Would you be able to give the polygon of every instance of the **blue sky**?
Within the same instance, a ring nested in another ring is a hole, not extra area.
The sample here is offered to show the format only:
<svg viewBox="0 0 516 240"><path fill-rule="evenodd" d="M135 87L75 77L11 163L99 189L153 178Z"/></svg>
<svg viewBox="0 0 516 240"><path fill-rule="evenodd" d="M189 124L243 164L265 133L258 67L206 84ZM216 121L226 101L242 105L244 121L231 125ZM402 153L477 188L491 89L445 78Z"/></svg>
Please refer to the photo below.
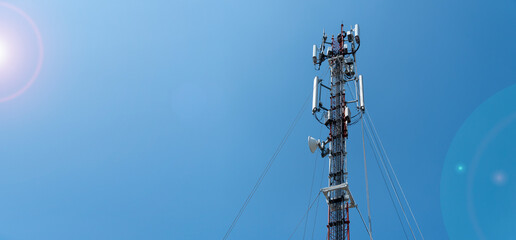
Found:
<svg viewBox="0 0 516 240"><path fill-rule="evenodd" d="M341 24L360 24L362 45L358 54L358 71L364 75L367 108L380 134L426 239L463 239L461 233L448 235L441 207L441 177L448 150L458 130L479 105L496 93L514 84L516 75L514 38L516 2L512 0L482 1L171 1L69 1L59 0L37 1L6 1L20 8L32 18L40 30L45 50L43 67L37 80L23 95L0 105L0 239L221 239L304 101L311 92L313 78L317 73L311 63L311 45L319 42L323 28L329 34L338 32ZM318 136L320 128L307 107L298 125L232 233L230 239L287 239L306 210L314 166L317 170L316 187L328 162L310 155L305 136ZM369 172L375 239L395 239L403 236L377 168L371 164ZM360 135L359 127L350 131L349 142L351 185L359 202L365 201ZM34 37L21 19L3 7L0 11L1 26L15 25L25 37L27 54L34 50ZM325 237L326 208L320 200L314 236L319 240ZM367 239L357 215L352 216L352 236ZM314 215L311 211L306 235L311 237ZM15 82L20 84L27 80L21 73ZM294 238L302 239L302 227ZM27 70L35 64L27 61Z"/></svg>

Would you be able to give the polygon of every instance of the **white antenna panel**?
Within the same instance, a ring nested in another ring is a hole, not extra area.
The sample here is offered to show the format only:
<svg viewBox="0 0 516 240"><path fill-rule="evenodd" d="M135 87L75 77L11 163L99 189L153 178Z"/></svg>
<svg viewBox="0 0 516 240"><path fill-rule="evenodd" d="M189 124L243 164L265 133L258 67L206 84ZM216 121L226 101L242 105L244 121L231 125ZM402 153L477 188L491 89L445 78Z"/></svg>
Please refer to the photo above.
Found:
<svg viewBox="0 0 516 240"><path fill-rule="evenodd" d="M359 36L359 32L360 30L359 29L359 25L357 24L355 24L354 31L355 36Z"/></svg>
<svg viewBox="0 0 516 240"><path fill-rule="evenodd" d="M317 46L315 45L313 45L313 61L315 65L317 62Z"/></svg>
<svg viewBox="0 0 516 240"><path fill-rule="evenodd" d="M351 115L350 110L346 105L344 108L344 116L348 123L351 122Z"/></svg>
<svg viewBox="0 0 516 240"><path fill-rule="evenodd" d="M318 110L319 106L319 95L318 97L319 91L319 86L320 82L318 77L317 76L314 78L313 93L312 109L312 113L314 113Z"/></svg>
<svg viewBox="0 0 516 240"><path fill-rule="evenodd" d="M365 109L364 100L364 95L363 80L363 76L361 75L360 74L358 78L359 92L359 107L362 111L363 110Z"/></svg>

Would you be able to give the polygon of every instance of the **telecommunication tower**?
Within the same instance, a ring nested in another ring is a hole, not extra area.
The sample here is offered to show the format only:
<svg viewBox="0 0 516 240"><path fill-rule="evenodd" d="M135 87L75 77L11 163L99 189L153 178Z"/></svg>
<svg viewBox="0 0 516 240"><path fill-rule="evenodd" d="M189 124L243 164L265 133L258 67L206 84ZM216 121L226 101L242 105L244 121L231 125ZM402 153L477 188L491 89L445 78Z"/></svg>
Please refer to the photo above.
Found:
<svg viewBox="0 0 516 240"><path fill-rule="evenodd" d="M329 155L329 186L320 190L325 195L328 206L328 240L350 240L350 228L349 209L357 206L351 193L348 183L347 157L346 144L348 137L348 127L358 122L361 118L365 110L363 88L363 77L356 72L356 53L360 47L359 25L357 24L345 32L343 24L337 37L332 36L330 41L324 32L320 46L313 45L313 62L316 70L320 70L321 64L327 61L330 72L329 86L323 84L324 80L316 76L314 80L312 108L312 113L318 121L329 129L329 136L324 140L317 140L312 137L308 137L309 146L312 153L319 147L323 158ZM325 107L321 101L322 90L329 91L329 106ZM368 235L372 238L370 230Z"/></svg>

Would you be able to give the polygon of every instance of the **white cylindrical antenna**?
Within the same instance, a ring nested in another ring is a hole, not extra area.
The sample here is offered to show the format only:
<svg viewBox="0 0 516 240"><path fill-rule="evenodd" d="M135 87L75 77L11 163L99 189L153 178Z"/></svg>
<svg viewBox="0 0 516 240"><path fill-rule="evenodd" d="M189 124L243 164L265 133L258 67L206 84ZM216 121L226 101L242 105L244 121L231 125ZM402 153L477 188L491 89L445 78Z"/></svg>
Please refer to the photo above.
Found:
<svg viewBox="0 0 516 240"><path fill-rule="evenodd" d="M360 44L360 40L359 33L360 35L359 25L357 24L355 24L354 31L355 37L355 41L359 44Z"/></svg>
<svg viewBox="0 0 516 240"><path fill-rule="evenodd" d="M359 107L362 111L363 110L365 109L364 100L364 95L363 80L363 76L361 75L360 74L358 78L359 92Z"/></svg>
<svg viewBox="0 0 516 240"><path fill-rule="evenodd" d="M317 46L315 45L313 45L313 63L316 64L317 62Z"/></svg>
<svg viewBox="0 0 516 240"><path fill-rule="evenodd" d="M348 123L351 122L351 115L349 107L345 106L344 109L344 117L347 121Z"/></svg>
<svg viewBox="0 0 516 240"><path fill-rule="evenodd" d="M317 110L318 112L319 106L319 95L318 97L319 91L319 86L320 82L318 77L317 76L314 78L313 93L312 110L313 115Z"/></svg>

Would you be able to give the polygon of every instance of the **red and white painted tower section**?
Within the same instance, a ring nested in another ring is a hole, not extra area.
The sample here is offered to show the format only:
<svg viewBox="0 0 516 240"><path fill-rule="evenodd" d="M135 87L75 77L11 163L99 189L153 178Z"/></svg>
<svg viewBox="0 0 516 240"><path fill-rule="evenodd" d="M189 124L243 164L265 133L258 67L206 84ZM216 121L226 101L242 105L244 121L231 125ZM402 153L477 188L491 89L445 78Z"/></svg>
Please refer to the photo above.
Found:
<svg viewBox="0 0 516 240"><path fill-rule="evenodd" d="M357 207L349 188L348 182L347 159L346 142L348 138L348 127L356 122L362 115L364 108L362 76L356 75L356 53L360 46L359 28L357 24L348 31L344 31L343 25L341 25L340 33L336 36L332 36L330 41L324 33L321 45L313 47L313 61L318 71L323 63L327 61L330 72L329 86L324 85L324 79L314 78L314 95L312 107L312 112L318 121L329 129L329 135L326 140L319 140L309 137L309 145L313 153L319 147L322 157L329 156L329 186L320 190L325 194L328 206L328 240L350 240L350 228L349 209ZM322 91L327 91L330 99L330 105L325 107L320 100ZM346 86L351 92L347 95Z"/></svg>

